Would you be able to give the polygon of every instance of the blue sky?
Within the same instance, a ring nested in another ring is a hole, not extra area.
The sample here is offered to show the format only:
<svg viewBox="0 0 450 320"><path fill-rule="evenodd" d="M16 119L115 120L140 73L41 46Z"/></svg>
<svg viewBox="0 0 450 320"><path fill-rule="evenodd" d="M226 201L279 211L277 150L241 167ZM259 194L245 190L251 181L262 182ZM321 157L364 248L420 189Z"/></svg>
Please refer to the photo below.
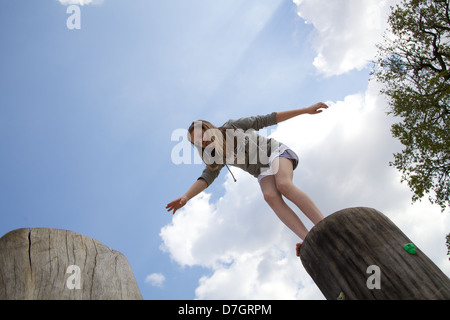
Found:
<svg viewBox="0 0 450 320"><path fill-rule="evenodd" d="M0 37L1 41L0 106L0 234L22 227L46 227L68 229L91 237L124 254L130 263L144 299L245 298L258 297L243 287L239 295L219 284L234 274L249 278L269 257L286 266L281 280L268 271L247 285L261 289L259 298L322 298L293 256L286 261L287 249L281 246L296 241L279 222L265 217L253 235L249 229L238 231L226 222L228 210L243 211L232 219L240 219L246 212L258 210L273 214L263 201L257 183L238 171L241 182L232 185L225 171L207 191L177 214L191 220L175 219L163 209L168 202L182 195L201 172L203 165L174 165L170 153L176 142L170 140L173 130L187 128L194 119L207 119L219 125L229 119L308 106L319 101L328 101L335 109L323 118L305 118L276 128L275 136L305 152L305 165L295 176L305 190L316 198L327 215L350 205L365 205L391 211L393 220L421 239L425 238L423 246L446 273L444 240L438 237L449 225L448 217L426 203L415 205L414 218L404 220L402 213L410 208L410 194L388 163L399 145L390 138L388 117L384 113L386 106L369 82L370 62L374 55L373 41L378 41L385 26L385 13L391 1L369 1L364 5L352 6L354 0L339 0L335 8L326 1L276 0L182 1L106 0L81 6L81 30L68 30L66 5L56 0L7 0L0 3ZM359 136L369 138L375 158L367 156L351 167L347 158L368 146ZM268 232L273 235L269 249L262 252L247 244L263 240ZM382 180L361 191L361 182L354 178L361 175ZM243 242L239 250L227 243L233 235L223 230L236 231L236 238ZM422 207L435 212L434 222L423 223ZM237 224L242 226L260 219L250 215ZM243 193L248 195L236 209L231 207ZM371 13L370 24L361 18L361 12ZM313 173L314 162L328 169ZM386 193L383 201L374 199L381 189ZM301 274L292 281L288 274L297 271ZM331 145L330 137L343 139ZM347 153L339 160L340 151L345 149ZM324 197L324 187L329 190L328 199ZM192 249L188 258L182 255Z"/></svg>

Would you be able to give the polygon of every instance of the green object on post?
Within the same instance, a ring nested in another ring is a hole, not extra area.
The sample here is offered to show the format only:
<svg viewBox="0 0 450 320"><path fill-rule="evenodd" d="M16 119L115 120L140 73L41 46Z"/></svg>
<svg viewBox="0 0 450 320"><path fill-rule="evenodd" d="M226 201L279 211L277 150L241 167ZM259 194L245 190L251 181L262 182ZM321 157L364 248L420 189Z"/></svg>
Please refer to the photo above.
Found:
<svg viewBox="0 0 450 320"><path fill-rule="evenodd" d="M414 244L413 243L409 243L405 245L404 248L407 252L413 255L416 253L416 248Z"/></svg>

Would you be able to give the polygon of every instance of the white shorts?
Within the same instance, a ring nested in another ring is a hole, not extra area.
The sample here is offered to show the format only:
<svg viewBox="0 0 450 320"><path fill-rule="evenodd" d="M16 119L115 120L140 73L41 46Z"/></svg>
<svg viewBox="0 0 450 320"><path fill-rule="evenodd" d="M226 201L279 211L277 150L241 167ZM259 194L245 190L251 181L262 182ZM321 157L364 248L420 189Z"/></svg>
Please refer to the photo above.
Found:
<svg viewBox="0 0 450 320"><path fill-rule="evenodd" d="M299 159L296 153L285 145L284 144L280 144L280 146L272 152L269 158L269 167L267 167L261 168L261 172L259 176L258 177L258 182L259 182L265 177L271 175L275 175L278 171L278 167L279 166L273 165L274 160L281 157L282 158L287 158L292 160L293 162L293 167L294 171L295 169L298 165Z"/></svg>

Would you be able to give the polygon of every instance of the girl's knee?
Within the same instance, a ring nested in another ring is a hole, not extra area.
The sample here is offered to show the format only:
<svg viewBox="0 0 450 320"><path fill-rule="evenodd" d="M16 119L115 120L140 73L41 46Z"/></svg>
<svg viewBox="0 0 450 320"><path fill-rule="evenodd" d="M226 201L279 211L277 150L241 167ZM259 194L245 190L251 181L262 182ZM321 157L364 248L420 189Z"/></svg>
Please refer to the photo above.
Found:
<svg viewBox="0 0 450 320"><path fill-rule="evenodd" d="M275 191L267 191L263 193L264 199L267 203L271 206L277 203L281 200L282 200L281 195L281 194Z"/></svg>
<svg viewBox="0 0 450 320"><path fill-rule="evenodd" d="M276 185L277 189L281 194L286 196L294 186L292 182L293 181L291 181L287 179L281 179L276 181Z"/></svg>

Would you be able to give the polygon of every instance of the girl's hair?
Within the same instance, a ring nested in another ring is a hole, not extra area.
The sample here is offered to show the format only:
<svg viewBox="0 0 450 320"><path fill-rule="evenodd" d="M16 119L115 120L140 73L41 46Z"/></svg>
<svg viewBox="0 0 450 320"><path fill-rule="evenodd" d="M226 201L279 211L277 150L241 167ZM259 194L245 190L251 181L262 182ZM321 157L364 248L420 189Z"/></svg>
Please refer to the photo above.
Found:
<svg viewBox="0 0 450 320"><path fill-rule="evenodd" d="M214 171L218 169L220 164L225 164L226 147L225 136L225 129L221 127L218 128L209 122L204 120L198 120L193 122L190 126L188 130L188 139L197 149L203 161L210 170ZM205 152L205 148L202 147L202 145L195 145L191 139L191 135L194 130L205 131L206 136L205 138L212 143L207 147L209 150ZM221 163L214 162L208 159L208 153L212 155L215 159L219 159L223 162Z"/></svg>

